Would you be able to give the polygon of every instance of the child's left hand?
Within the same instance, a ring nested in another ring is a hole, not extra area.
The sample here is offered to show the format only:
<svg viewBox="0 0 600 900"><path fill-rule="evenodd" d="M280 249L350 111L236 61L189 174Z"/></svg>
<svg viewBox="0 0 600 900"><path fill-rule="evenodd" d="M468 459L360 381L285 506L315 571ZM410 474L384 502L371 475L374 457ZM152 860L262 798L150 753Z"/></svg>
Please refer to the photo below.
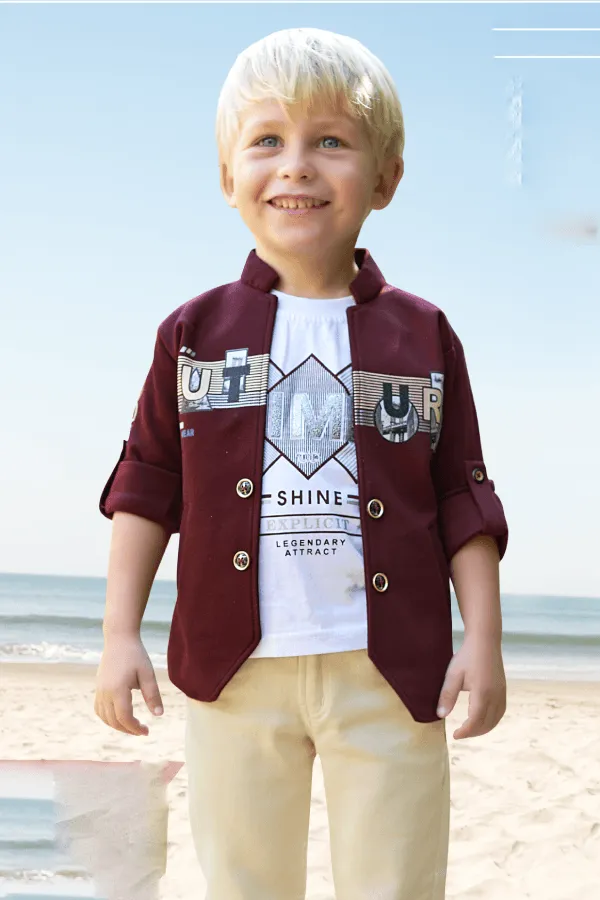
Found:
<svg viewBox="0 0 600 900"><path fill-rule="evenodd" d="M438 706L438 715L444 719L454 708L461 690L469 691L468 717L452 736L456 739L461 739L483 735L491 731L501 720L506 710L506 680L500 644L466 634L462 646L453 657L448 667Z"/></svg>

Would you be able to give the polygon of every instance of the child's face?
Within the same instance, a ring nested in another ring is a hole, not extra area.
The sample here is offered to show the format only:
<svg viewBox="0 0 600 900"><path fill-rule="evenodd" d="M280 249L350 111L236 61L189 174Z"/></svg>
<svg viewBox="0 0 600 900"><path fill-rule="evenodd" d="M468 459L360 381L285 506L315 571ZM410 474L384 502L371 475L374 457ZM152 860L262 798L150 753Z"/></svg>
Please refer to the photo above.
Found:
<svg viewBox="0 0 600 900"><path fill-rule="evenodd" d="M390 196L389 183L382 182L376 160L363 125L359 120L321 107L308 116L300 109L285 111L276 100L267 100L249 106L243 117L239 136L229 160L229 166L222 165L221 184L229 204L238 209L245 223L256 238L258 253L261 247L299 257L321 257L330 249L337 249L347 244L354 246L363 223L372 209L387 206L403 172L398 173ZM275 207L271 201L277 196L304 195L326 202L325 206L291 214Z"/></svg>

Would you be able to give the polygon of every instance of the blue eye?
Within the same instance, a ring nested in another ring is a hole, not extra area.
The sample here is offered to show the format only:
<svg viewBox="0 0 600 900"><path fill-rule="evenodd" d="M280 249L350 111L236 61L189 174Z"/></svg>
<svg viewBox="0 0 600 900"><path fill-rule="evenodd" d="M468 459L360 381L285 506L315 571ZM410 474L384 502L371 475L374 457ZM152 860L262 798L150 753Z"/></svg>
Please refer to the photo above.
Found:
<svg viewBox="0 0 600 900"><path fill-rule="evenodd" d="M258 146L267 146L263 142L267 140L272 140L276 141L280 139L276 136L272 135L270 136L266 136L258 140L256 144ZM336 137L332 136L326 136L321 139L321 141L337 141L339 145L342 143L340 139Z"/></svg>
<svg viewBox="0 0 600 900"><path fill-rule="evenodd" d="M265 137L260 139L257 143L257 145L263 144L262 143L262 141L269 140L276 140L278 139L274 136L267 136Z"/></svg>

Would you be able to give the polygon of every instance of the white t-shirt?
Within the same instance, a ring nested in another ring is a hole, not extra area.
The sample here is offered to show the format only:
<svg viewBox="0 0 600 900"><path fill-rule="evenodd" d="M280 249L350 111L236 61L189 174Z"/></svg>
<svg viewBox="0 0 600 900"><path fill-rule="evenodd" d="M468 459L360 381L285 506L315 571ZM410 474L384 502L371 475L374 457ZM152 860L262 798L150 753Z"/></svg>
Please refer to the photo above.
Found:
<svg viewBox="0 0 600 900"><path fill-rule="evenodd" d="M259 552L259 601L262 638L252 657L309 655L367 648L366 598L353 423L351 362L346 309L356 301L351 297L336 299L307 299L272 291L279 299L271 347L261 506L261 526Z"/></svg>

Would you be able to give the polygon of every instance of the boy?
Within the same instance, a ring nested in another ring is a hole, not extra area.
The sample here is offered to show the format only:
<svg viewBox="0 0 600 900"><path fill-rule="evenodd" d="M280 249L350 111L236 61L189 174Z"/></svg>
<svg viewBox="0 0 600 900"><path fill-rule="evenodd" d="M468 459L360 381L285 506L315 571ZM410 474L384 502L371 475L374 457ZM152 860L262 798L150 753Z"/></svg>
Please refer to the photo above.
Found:
<svg viewBox="0 0 600 900"><path fill-rule="evenodd" d="M299 900L304 897L312 767L317 752L323 767L337 900L440 900L444 897L449 827L449 769L444 719L463 688L470 691L469 717L454 737L481 735L493 729L505 712L498 568L509 536L504 513L482 459L477 419L461 344L440 309L387 283L368 251L355 246L368 213L388 206L403 174L404 127L401 107L391 78L378 59L353 39L314 29L294 29L269 35L239 56L221 92L216 123L222 190L257 240L238 281L209 290L175 310L159 327L153 361L119 460L101 496L101 511L114 519L104 624L105 648L98 674L95 711L107 724L129 734L149 733L132 715L131 688L140 688L151 710L162 701L139 631L148 593L170 534L179 531L178 592L168 647L169 677L187 696L186 749L192 834L211 900ZM453 658L449 576L454 582L465 626L464 644Z"/></svg>

